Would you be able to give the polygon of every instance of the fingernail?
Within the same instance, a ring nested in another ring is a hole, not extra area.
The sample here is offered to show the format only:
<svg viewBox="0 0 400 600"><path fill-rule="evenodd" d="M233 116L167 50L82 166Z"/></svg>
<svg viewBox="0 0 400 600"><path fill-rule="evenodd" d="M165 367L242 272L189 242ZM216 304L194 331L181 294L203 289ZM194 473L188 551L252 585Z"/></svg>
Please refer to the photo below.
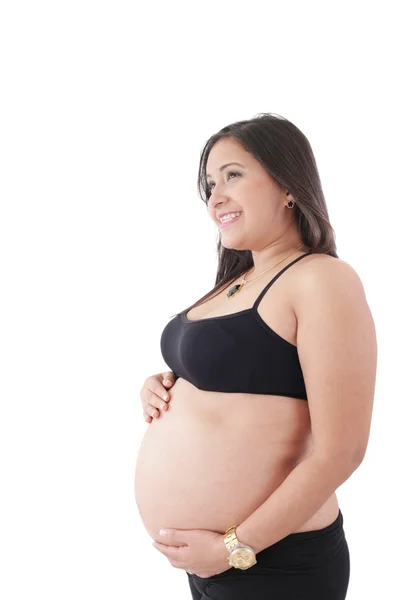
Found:
<svg viewBox="0 0 400 600"><path fill-rule="evenodd" d="M166 400L168 399L168 394L167 393L163 395L163 399Z"/></svg>

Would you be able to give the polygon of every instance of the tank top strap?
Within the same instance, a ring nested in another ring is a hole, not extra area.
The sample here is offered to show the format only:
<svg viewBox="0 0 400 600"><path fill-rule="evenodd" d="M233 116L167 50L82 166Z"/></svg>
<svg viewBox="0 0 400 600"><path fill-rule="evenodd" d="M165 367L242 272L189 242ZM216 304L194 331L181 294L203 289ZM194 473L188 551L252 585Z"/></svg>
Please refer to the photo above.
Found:
<svg viewBox="0 0 400 600"><path fill-rule="evenodd" d="M313 253L310 251L298 257L291 262L279 271L272 279L264 288L259 295L256 300L253 306L253 309L257 309L258 305L262 299L265 294L272 285L289 267L297 262L306 256L307 256Z"/></svg>

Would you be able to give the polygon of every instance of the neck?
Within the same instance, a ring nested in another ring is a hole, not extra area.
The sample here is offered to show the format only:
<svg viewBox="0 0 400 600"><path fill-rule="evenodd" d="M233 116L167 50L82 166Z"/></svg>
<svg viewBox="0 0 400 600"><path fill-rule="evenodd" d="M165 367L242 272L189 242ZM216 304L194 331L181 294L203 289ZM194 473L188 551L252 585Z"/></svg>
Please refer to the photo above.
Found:
<svg viewBox="0 0 400 600"><path fill-rule="evenodd" d="M251 270L247 272L247 276L254 277L276 264L281 260L283 261L287 257L291 260L295 260L296 257L301 255L310 250L299 241L297 244L286 244L283 249L281 244L273 244L259 252L254 252L252 253L254 265Z"/></svg>

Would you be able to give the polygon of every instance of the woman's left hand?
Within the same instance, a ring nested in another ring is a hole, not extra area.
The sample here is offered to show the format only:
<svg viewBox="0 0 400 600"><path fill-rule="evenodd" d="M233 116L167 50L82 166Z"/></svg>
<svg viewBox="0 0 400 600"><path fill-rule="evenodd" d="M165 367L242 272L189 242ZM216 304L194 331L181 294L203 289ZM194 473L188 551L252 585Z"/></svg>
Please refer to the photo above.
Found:
<svg viewBox="0 0 400 600"><path fill-rule="evenodd" d="M164 543L154 542L153 546L168 558L172 566L183 569L204 578L210 577L232 568L229 564L228 559L228 552L224 540L224 536L217 532L207 530L195 529L191 530L175 529L166 529L165 535L159 534L164 538Z"/></svg>

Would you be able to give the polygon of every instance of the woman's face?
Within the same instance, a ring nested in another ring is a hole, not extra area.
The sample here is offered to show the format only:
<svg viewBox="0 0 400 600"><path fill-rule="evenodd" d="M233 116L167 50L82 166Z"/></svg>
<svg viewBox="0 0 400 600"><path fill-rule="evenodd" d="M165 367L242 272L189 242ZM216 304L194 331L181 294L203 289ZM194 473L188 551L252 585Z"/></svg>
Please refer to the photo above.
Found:
<svg viewBox="0 0 400 600"><path fill-rule="evenodd" d="M218 217L221 213L241 212L239 218L220 228L221 242L227 248L256 250L264 248L266 244L272 243L287 227L292 218L285 206L292 197L286 195L286 190L279 186L253 155L243 148L238 140L231 138L225 138L218 141L212 148L208 158L206 171L208 186L211 194L208 203L208 211L210 216L219 228L221 223ZM230 165L220 170L226 163L240 163Z"/></svg>

